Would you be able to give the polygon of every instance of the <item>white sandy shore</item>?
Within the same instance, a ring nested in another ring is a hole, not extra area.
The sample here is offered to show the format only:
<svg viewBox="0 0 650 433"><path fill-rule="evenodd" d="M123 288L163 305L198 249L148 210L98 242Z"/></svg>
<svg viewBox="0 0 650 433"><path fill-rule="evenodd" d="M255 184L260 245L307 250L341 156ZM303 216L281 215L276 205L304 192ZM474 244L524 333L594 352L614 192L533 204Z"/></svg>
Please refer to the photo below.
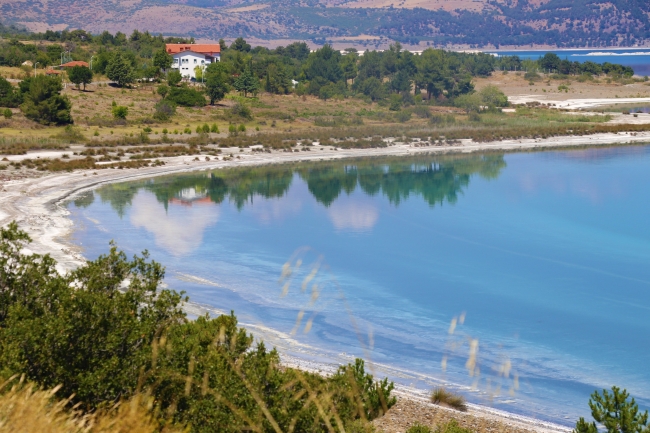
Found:
<svg viewBox="0 0 650 433"><path fill-rule="evenodd" d="M302 161L315 161L370 156L401 156L419 154L465 153L485 151L512 151L574 146L595 146L620 143L641 143L650 142L650 132L633 135L627 133L553 138L541 140L511 140L489 143L476 143L464 139L460 145L419 147L413 144L397 143L387 148L355 150L323 150L316 148L310 152L236 153L242 158L229 161L192 161L194 156L167 158L165 166L126 170L108 169L44 175L40 177L8 181L0 186L0 227L14 220L35 240L30 246L31 251L41 254L49 254L58 261L61 273L73 269L84 261L81 251L67 241L74 228L68 212L63 203L78 194L104 184L190 171ZM327 363L311 362L313 348L301 347L288 336L255 324L243 324L283 352L283 348L291 349L283 359L286 364L326 374L336 369L337 365L351 360L342 353ZM523 428L547 433L569 431L565 427L503 412L480 406L472 405L471 410L479 416L496 417L502 422L515 423ZM424 399L422 391L406 387L399 387L398 392L412 399ZM197 305L187 305L187 313L196 315L215 310ZM398 375L404 373L387 366L372 365L377 372Z"/></svg>
<svg viewBox="0 0 650 433"><path fill-rule="evenodd" d="M624 105L636 104L640 106L650 105L650 98L590 98L585 98L561 100L554 100L552 94L547 97L543 95L533 94L529 95L508 96L509 102L513 104L525 104L531 102L538 102L551 105L558 108L569 109L586 109L612 105L626 104Z"/></svg>

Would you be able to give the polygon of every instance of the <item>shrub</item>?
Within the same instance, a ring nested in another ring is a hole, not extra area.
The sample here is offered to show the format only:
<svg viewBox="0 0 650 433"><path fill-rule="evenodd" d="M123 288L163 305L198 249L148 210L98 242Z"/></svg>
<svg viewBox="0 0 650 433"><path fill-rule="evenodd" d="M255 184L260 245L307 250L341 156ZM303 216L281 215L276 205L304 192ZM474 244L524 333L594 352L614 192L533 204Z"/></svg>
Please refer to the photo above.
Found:
<svg viewBox="0 0 650 433"><path fill-rule="evenodd" d="M434 433L474 433L469 429L464 428L459 426L456 420L452 419L447 423L442 425L438 425Z"/></svg>
<svg viewBox="0 0 650 433"><path fill-rule="evenodd" d="M406 432L407 433L432 433L432 432L431 428L418 422L417 422L409 428Z"/></svg>
<svg viewBox="0 0 650 433"><path fill-rule="evenodd" d="M401 123L407 122L411 117L411 112L407 110L400 110L402 111L398 111L395 115L396 120Z"/></svg>
<svg viewBox="0 0 650 433"><path fill-rule="evenodd" d="M535 82L533 81L538 81L542 78L538 73L536 70L529 70L531 71L527 71L524 75L524 79L530 81Z"/></svg>
<svg viewBox="0 0 650 433"><path fill-rule="evenodd" d="M246 126L244 124L240 124L238 128L238 132L245 132L246 130Z"/></svg>
<svg viewBox="0 0 650 433"><path fill-rule="evenodd" d="M12 118L13 114L11 110L8 108L7 108L3 110L3 116L7 119L8 119Z"/></svg>
<svg viewBox="0 0 650 433"><path fill-rule="evenodd" d="M171 87L167 99L172 101L178 105L188 107L202 107L206 105L206 100L204 94L192 88L186 87Z"/></svg>
<svg viewBox="0 0 650 433"><path fill-rule="evenodd" d="M176 104L172 101L166 99L156 103L154 115L153 114L154 119L161 121L166 121L170 119L176 112Z"/></svg>
<svg viewBox="0 0 650 433"><path fill-rule="evenodd" d="M220 132L217 124L215 123L214 125L213 123L210 129L210 132L214 133L218 133Z"/></svg>
<svg viewBox="0 0 650 433"><path fill-rule="evenodd" d="M375 433L376 431L374 425L367 421L361 420L363 419L359 419L352 422L345 427L346 433Z"/></svg>
<svg viewBox="0 0 650 433"><path fill-rule="evenodd" d="M186 127L183 132L186 134L192 134L192 130L188 127Z"/></svg>
<svg viewBox="0 0 650 433"><path fill-rule="evenodd" d="M450 392L441 387L434 389L431 395L431 402L435 404L440 405L446 406L460 411L466 411L467 407L465 399L460 395Z"/></svg>
<svg viewBox="0 0 650 433"><path fill-rule="evenodd" d="M431 118L432 114L428 107L427 107L423 105L417 105L413 107L412 106L411 111L412 113L421 118Z"/></svg>
<svg viewBox="0 0 650 433"><path fill-rule="evenodd" d="M117 106L117 105L112 107L112 114L115 119L126 119L126 118L128 114L128 107L124 106Z"/></svg>
<svg viewBox="0 0 650 433"><path fill-rule="evenodd" d="M252 113L249 107L241 103L237 102L231 109L230 111L232 116L237 116L245 119L250 120L253 118Z"/></svg>
<svg viewBox="0 0 650 433"><path fill-rule="evenodd" d="M204 124L201 129L202 129L203 134L204 133L209 133L210 131L210 126L208 124Z"/></svg>

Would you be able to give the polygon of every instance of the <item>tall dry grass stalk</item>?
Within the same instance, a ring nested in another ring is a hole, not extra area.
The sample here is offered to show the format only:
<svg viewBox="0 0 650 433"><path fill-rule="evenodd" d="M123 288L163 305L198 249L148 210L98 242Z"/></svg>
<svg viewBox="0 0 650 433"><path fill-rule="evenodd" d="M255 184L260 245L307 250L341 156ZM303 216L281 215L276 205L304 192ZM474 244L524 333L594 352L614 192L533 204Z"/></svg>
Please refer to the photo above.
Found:
<svg viewBox="0 0 650 433"><path fill-rule="evenodd" d="M108 409L89 414L83 413L76 407L69 407L70 399L57 399L56 394L60 387L49 390L41 390L35 385L13 378L0 385L0 433L155 433L159 432L172 433L179 433L184 430L163 427L156 420L152 398L142 394L138 394L128 400L119 403Z"/></svg>

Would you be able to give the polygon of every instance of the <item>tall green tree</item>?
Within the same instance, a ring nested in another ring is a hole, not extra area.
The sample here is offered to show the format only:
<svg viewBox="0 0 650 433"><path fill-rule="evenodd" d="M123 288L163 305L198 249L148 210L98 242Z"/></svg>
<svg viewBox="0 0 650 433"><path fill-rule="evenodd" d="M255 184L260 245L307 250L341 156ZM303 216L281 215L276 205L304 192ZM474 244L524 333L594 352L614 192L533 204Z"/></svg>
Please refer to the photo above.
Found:
<svg viewBox="0 0 650 433"><path fill-rule="evenodd" d="M131 64L126 60L121 52L116 52L106 66L106 74L109 79L117 83L121 87L127 86L135 81L135 75Z"/></svg>
<svg viewBox="0 0 650 433"><path fill-rule="evenodd" d="M206 93L210 100L210 104L213 105L217 102L223 99L229 90L228 81L228 77L226 73L225 66L219 62L215 62L208 65L208 66L205 70L205 83Z"/></svg>
<svg viewBox="0 0 650 433"><path fill-rule="evenodd" d="M62 125L72 123L71 110L71 104L68 98L60 94L62 87L61 80L57 77L51 77L44 75L39 75L29 79L25 85L25 91L22 96L24 101L21 108L26 117L30 119L45 125Z"/></svg>
<svg viewBox="0 0 650 433"><path fill-rule="evenodd" d="M82 66L75 66L68 71L68 77L71 82L76 85L78 90L82 84L83 86L83 90L86 91L86 85L92 83L92 71L88 67Z"/></svg>
<svg viewBox="0 0 650 433"><path fill-rule="evenodd" d="M0 77L0 107L17 107L20 102L20 94L14 88L9 81L4 78L5 77Z"/></svg>
<svg viewBox="0 0 650 433"><path fill-rule="evenodd" d="M573 433L598 433L598 428L596 423L603 425L608 433L650 433L650 426L648 426L648 411L640 412L638 406L633 398L629 400L629 393L625 390L619 390L621 389L613 385L611 393L606 390L602 390L602 396L597 390L593 393L590 399L589 404L594 421L589 423L582 416L577 423Z"/></svg>
<svg viewBox="0 0 650 433"><path fill-rule="evenodd" d="M244 71L235 81L233 86L238 92L243 92L245 97L246 97L248 93L255 93L259 90L260 86L259 80L252 73L250 67L247 67Z"/></svg>
<svg viewBox="0 0 650 433"><path fill-rule="evenodd" d="M250 52L251 50L251 45L247 43L245 39L243 37L239 37L231 44L230 49L242 52Z"/></svg>
<svg viewBox="0 0 650 433"><path fill-rule="evenodd" d="M165 70L171 67L173 61L173 57L167 53L163 47L162 49L155 52L153 59L153 65L160 70Z"/></svg>

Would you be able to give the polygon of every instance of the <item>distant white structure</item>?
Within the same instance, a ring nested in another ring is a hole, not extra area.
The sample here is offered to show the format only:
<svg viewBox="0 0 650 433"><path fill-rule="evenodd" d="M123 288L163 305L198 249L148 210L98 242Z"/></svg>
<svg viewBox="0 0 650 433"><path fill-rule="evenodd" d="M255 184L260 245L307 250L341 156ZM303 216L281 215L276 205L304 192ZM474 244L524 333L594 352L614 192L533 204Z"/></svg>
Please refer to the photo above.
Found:
<svg viewBox="0 0 650 433"><path fill-rule="evenodd" d="M184 78L189 79L196 79L196 68L204 69L211 63L220 61L220 44L166 44L166 51L173 57L173 62L171 68L179 71Z"/></svg>

